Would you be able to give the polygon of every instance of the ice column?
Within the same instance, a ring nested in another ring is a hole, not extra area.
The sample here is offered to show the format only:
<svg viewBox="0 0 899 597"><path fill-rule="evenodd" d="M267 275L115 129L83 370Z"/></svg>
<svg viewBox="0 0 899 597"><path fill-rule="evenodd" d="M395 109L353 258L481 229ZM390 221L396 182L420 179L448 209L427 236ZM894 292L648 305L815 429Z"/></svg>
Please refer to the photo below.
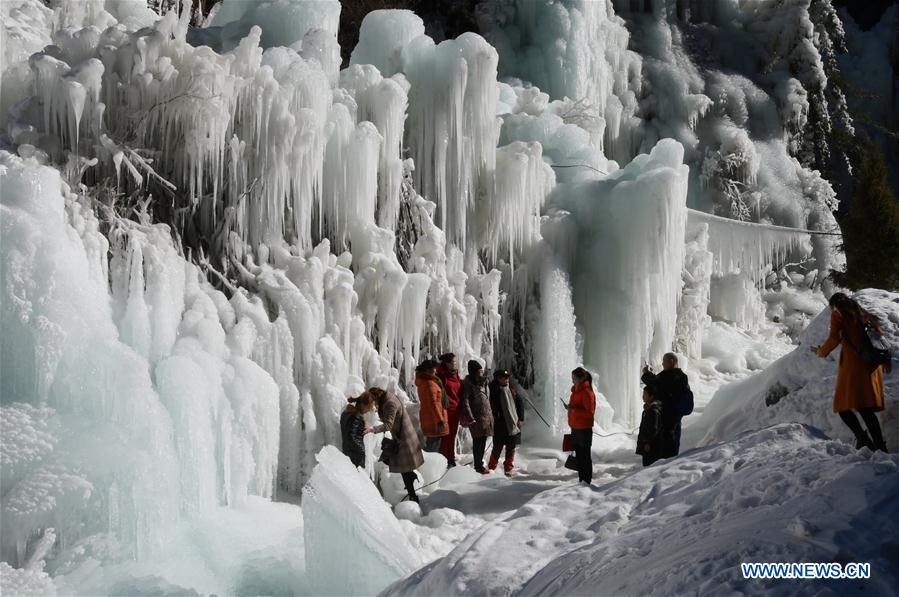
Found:
<svg viewBox="0 0 899 597"><path fill-rule="evenodd" d="M580 229L573 277L576 314L584 329L584 359L587 366L597 370L599 389L609 400L619 418L629 426L639 420L639 374L642 363L659 363L663 353L671 349L673 344L683 265L688 169L683 163L683 147L674 140L661 140L648 155L640 155L627 166L602 180L570 189L571 210Z"/></svg>

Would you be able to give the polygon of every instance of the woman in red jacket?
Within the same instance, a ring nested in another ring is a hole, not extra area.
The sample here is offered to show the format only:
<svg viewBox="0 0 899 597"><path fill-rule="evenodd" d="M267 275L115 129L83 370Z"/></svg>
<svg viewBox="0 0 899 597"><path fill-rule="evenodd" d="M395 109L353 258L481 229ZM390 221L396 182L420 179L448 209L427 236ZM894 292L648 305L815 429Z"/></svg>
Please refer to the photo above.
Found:
<svg viewBox="0 0 899 597"><path fill-rule="evenodd" d="M592 459L591 455L593 426L595 413L595 395L592 385L592 375L582 367L579 367L572 372L572 384L571 397L568 406L568 420L578 466L579 481L589 484L592 482Z"/></svg>
<svg viewBox="0 0 899 597"><path fill-rule="evenodd" d="M447 459L448 468L455 467L455 450L456 440L459 424L459 404L462 381L458 373L455 354L447 352L439 357L440 363L436 372L442 383L447 400L448 434L442 437L440 451Z"/></svg>

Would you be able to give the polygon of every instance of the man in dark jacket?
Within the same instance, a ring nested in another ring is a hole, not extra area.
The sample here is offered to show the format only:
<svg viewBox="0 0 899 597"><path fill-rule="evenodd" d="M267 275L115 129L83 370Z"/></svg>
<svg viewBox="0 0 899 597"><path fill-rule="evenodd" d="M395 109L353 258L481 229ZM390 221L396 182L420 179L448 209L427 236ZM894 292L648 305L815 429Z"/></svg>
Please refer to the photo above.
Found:
<svg viewBox="0 0 899 597"><path fill-rule="evenodd" d="M662 403L662 429L663 439L660 458L668 458L678 455L679 451L681 432L681 418L679 401L684 394L690 391L688 377L678 366L678 360L676 355L672 353L666 353L662 359L663 370L656 374L647 366L642 369L641 381L646 385L652 387L653 396Z"/></svg>
<svg viewBox="0 0 899 597"><path fill-rule="evenodd" d="M637 439L636 454L642 455L643 466L649 466L661 457L662 420L663 404L653 396L654 386L645 386L643 394L644 406Z"/></svg>
<svg viewBox="0 0 899 597"><path fill-rule="evenodd" d="M510 373L505 370L499 370L494 373L494 378L489 387L490 404L494 420L493 448L488 466L488 470L494 470L498 464L501 453L505 448L505 456L503 467L506 476L510 476L512 471L516 447L521 441L521 429L524 419L523 399L510 387Z"/></svg>

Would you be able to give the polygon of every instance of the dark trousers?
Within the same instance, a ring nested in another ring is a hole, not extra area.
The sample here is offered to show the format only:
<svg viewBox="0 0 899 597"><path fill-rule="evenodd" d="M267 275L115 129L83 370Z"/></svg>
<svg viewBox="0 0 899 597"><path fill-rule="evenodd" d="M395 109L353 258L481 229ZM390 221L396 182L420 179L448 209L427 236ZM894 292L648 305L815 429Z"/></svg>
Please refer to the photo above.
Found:
<svg viewBox="0 0 899 597"><path fill-rule="evenodd" d="M495 436L493 439L493 445L491 453L491 457L488 466L491 470L495 469L498 464L500 456L505 448L505 458L503 462L503 469L508 472L512 470L514 462L515 452L518 439L517 436L505 438Z"/></svg>
<svg viewBox="0 0 899 597"><path fill-rule="evenodd" d="M872 449L881 449L885 451L885 443L876 413L873 408L865 408L858 411L867 428L870 438L873 442ZM837 413L854 434L860 443L866 443L866 436L853 410L848 410Z"/></svg>
<svg viewBox="0 0 899 597"><path fill-rule="evenodd" d="M416 497L416 494L414 486L417 476L414 471L400 473L410 499Z"/></svg>
<svg viewBox="0 0 899 597"><path fill-rule="evenodd" d="M645 467L649 466L658 460L660 458L654 453L652 454L642 454L642 465Z"/></svg>
<svg viewBox="0 0 899 597"><path fill-rule="evenodd" d="M425 442L424 451L429 452L438 452L440 448L442 439L441 437L426 437Z"/></svg>
<svg viewBox="0 0 899 597"><path fill-rule="evenodd" d="M572 442L578 467L578 474L579 480L587 483L591 483L593 474L591 449L593 436L592 429L571 429Z"/></svg>
<svg viewBox="0 0 899 597"><path fill-rule="evenodd" d="M669 458L677 456L679 453L681 434L681 422L679 418L676 420L671 420L663 421L661 443L659 455L660 458Z"/></svg>
<svg viewBox="0 0 899 597"><path fill-rule="evenodd" d="M483 462L486 446L487 436L479 437L473 438L473 463L474 467L477 472L484 472L484 462Z"/></svg>

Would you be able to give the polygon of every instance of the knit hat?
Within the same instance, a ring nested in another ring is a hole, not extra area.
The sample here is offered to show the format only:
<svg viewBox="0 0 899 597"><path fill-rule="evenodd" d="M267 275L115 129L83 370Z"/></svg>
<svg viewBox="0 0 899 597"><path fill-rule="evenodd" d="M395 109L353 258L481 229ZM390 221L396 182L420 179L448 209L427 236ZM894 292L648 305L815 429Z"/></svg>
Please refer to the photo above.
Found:
<svg viewBox="0 0 899 597"><path fill-rule="evenodd" d="M448 352L439 356L438 358L441 363L449 363L454 359L456 355L452 352Z"/></svg>
<svg viewBox="0 0 899 597"><path fill-rule="evenodd" d="M477 376L478 372L482 370L483 368L479 361L475 360L469 360L467 366L469 375L473 377Z"/></svg>
<svg viewBox="0 0 899 597"><path fill-rule="evenodd" d="M508 370L503 369L499 369L494 372L494 378L496 379L504 377L506 378L510 378L511 376Z"/></svg>

